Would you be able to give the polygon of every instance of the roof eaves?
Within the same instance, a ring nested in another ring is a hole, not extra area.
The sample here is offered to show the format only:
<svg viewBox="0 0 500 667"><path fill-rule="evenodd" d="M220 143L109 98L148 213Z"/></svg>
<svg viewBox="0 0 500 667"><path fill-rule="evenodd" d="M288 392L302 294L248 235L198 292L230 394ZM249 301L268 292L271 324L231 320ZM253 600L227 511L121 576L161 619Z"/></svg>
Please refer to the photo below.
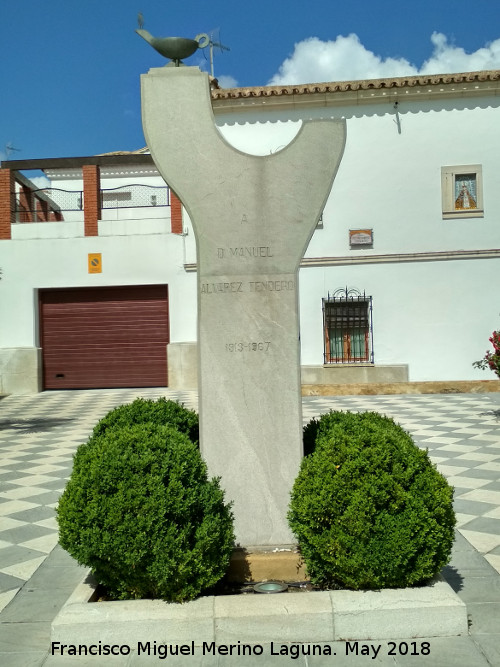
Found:
<svg viewBox="0 0 500 667"><path fill-rule="evenodd" d="M260 98L269 97L284 97L292 95L309 95L329 93L355 92L360 90L405 88L414 87L444 85L473 82L500 81L500 70L480 71L460 73L427 75L347 81L315 83L296 85L288 85L221 89L212 90L212 100Z"/></svg>
<svg viewBox="0 0 500 667"><path fill-rule="evenodd" d="M153 164L152 156L148 153L135 153L120 153L80 157L56 158L49 158L2 161L1 167L15 170L48 169L78 169L85 165L95 165L103 167L121 165L148 165Z"/></svg>

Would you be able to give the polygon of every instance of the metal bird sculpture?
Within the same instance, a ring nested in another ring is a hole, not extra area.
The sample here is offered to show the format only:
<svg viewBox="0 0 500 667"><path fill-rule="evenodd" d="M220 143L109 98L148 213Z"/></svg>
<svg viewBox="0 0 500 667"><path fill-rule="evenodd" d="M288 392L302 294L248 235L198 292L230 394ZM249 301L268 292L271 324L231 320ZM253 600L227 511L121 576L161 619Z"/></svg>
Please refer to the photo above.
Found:
<svg viewBox="0 0 500 667"><path fill-rule="evenodd" d="M182 60L194 54L198 48L204 48L209 44L210 40L207 34L203 33L196 36L194 40L180 37L171 37L157 38L152 36L148 31L143 29L144 21L142 13L138 13L138 23L139 27L135 32L141 36L146 41L159 53L163 56L171 60L166 66L179 66L183 64Z"/></svg>

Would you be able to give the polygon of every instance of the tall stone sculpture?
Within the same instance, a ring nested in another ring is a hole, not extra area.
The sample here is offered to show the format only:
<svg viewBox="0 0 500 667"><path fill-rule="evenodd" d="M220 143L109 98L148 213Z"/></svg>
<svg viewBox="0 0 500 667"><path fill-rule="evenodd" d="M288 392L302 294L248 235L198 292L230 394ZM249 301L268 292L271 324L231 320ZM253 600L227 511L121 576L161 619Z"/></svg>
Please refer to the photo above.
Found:
<svg viewBox="0 0 500 667"><path fill-rule="evenodd" d="M345 122L332 120L304 122L296 138L285 149L263 158L241 153L226 142L214 124L208 75L193 67L155 68L142 77L142 113L145 138L159 172L183 202L192 221L197 242L199 385L201 450L211 474L220 476L228 498L234 501L236 538L242 546L290 544L293 540L286 519L290 491L302 458L302 433L298 299L298 267L326 201L343 152L345 140Z"/></svg>

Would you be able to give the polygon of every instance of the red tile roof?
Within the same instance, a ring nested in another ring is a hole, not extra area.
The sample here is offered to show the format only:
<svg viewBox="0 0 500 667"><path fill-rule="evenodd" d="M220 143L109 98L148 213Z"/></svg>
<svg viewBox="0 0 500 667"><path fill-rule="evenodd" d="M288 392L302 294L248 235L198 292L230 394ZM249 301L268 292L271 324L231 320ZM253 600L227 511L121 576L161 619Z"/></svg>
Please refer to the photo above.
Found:
<svg viewBox="0 0 500 667"><path fill-rule="evenodd" d="M500 81L500 70L481 71L451 74L420 75L408 77L397 77L377 79L286 85L237 88L218 88L212 89L212 99L217 100L271 97L293 95L306 95L318 93L340 93L350 91L377 89L387 89L454 84L494 81Z"/></svg>

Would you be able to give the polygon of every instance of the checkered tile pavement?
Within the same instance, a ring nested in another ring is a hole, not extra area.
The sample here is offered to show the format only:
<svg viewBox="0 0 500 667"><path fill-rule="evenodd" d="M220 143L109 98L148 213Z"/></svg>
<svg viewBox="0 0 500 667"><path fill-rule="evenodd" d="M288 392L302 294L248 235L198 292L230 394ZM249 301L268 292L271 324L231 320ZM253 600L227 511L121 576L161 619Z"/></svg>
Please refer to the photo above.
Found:
<svg viewBox="0 0 500 667"><path fill-rule="evenodd" d="M160 396L181 400L187 407L197 409L197 392L177 392L159 388L147 389L73 391L57 391L27 396L10 396L0 401L0 611L12 600L21 587L31 578L57 543L57 528L54 509L71 471L72 457L78 445L85 441L96 422L110 410L139 396L155 399ZM418 445L428 449L432 459L455 487L455 504L460 532L500 573L500 394L467 395L304 397L303 402L304 422L331 409L358 411L374 410L392 417L413 435Z"/></svg>
<svg viewBox="0 0 500 667"><path fill-rule="evenodd" d="M431 459L455 488L454 501L458 530L488 561L500 573L500 394L455 394L449 395L359 396L303 398L304 421L332 409L358 411L373 410L391 417L412 435L417 445L428 450Z"/></svg>
<svg viewBox="0 0 500 667"><path fill-rule="evenodd" d="M190 408L197 408L197 396L195 392L172 392L160 389L71 391L46 392L36 395L10 396L0 401L0 610L6 606L24 584L30 579L58 541L55 507L71 470L73 456L78 446L87 439L95 423L110 410L119 405L133 401L138 396L155 399L162 395L179 400Z"/></svg>

